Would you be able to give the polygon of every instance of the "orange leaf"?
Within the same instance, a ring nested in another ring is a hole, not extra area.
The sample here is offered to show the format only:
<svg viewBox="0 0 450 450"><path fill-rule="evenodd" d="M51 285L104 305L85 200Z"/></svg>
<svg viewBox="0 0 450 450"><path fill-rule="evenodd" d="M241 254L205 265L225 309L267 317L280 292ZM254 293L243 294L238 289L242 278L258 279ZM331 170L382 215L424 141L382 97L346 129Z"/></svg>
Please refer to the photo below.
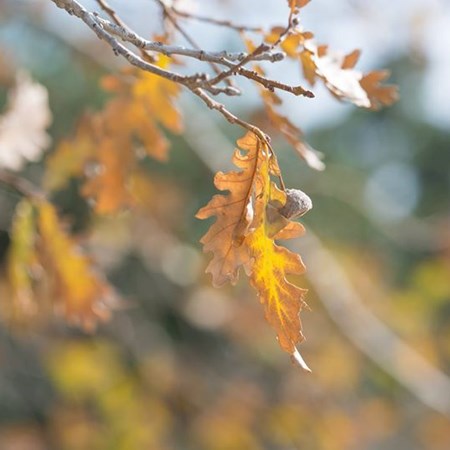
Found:
<svg viewBox="0 0 450 450"><path fill-rule="evenodd" d="M256 229L247 237L246 242L252 255L252 263L250 280L265 307L265 318L275 330L282 349L293 356L303 369L310 371L298 352L296 346L304 339L301 329L301 323L299 315L302 308L306 306L304 298L307 291L298 287L287 280L287 276L293 274L297 275L303 273L305 269L300 257L286 249L276 245L270 232L270 224L266 212L273 196L273 186L270 180L270 169L267 159L261 164L258 176L261 180L261 190L258 194L255 209L263 212L261 221Z"/></svg>
<svg viewBox="0 0 450 450"><path fill-rule="evenodd" d="M295 12L296 10L301 8L307 5L311 0L288 0L289 7L290 7L292 12Z"/></svg>
<svg viewBox="0 0 450 450"><path fill-rule="evenodd" d="M301 225L295 225L280 214L279 209L286 204L286 192L278 189L270 177L279 171L271 150L251 132L238 141L238 146L246 152L243 156L238 148L234 156L234 163L241 168L242 172L217 173L215 181L216 187L221 190L229 190L229 195L216 195L196 216L202 219L217 216L216 221L202 239L205 251L211 251L215 254L207 269L213 276L214 285L220 286L228 281L236 282L239 269L242 265L250 275L251 284L256 289L265 309L265 317L275 330L281 347L293 357L305 370L309 370L295 347L304 339L301 332L300 311L305 305L304 298L306 291L288 281L286 276L304 273L305 268L299 256L275 244L274 235L278 238L290 238L304 231Z"/></svg>
<svg viewBox="0 0 450 450"><path fill-rule="evenodd" d="M397 86L389 85L384 86L380 85L380 82L389 77L390 73L386 70L383 71L373 71L363 76L360 81L361 86L366 92L369 98L372 109L377 109L391 104L397 101L399 96Z"/></svg>
<svg viewBox="0 0 450 450"><path fill-rule="evenodd" d="M82 189L82 194L95 200L95 211L100 214L114 213L135 203L130 189L130 180L138 168L139 159L146 154L159 161L167 160L168 142L160 129L160 125L175 133L181 132L183 128L180 113L174 103L181 89L176 83L142 71L127 70L120 76L106 76L101 85L117 96L107 103L104 109L81 124L72 140L63 142L49 160L47 181L49 189L58 189L64 186L71 177L82 175L89 163L96 170L87 170L88 177ZM170 61L165 57L161 57L158 64L164 68ZM136 147L136 141L145 148L145 154Z"/></svg>
<svg viewBox="0 0 450 450"><path fill-rule="evenodd" d="M108 285L94 270L89 260L75 243L63 230L54 207L46 201L42 201L37 204L38 214L38 228L42 241L41 257L45 260L43 264L52 282L52 296L61 309L68 320L81 324L87 328L92 328L98 320L109 317L109 310L106 303L112 295L112 290Z"/></svg>
<svg viewBox="0 0 450 450"><path fill-rule="evenodd" d="M237 281L240 266L249 264L249 255L247 247L241 242L254 218L252 199L255 189L256 176L260 162L260 143L254 134L249 133L237 141L238 149L236 149L233 158L234 164L242 170L239 172L217 173L214 182L217 189L230 191L227 195L215 195L207 205L199 210L196 217L200 219L206 219L216 215L216 220L207 233L202 237L201 241L204 245L204 252L213 252L213 258L207 268L207 272L212 274L214 286L220 286L229 281L233 284Z"/></svg>
<svg viewBox="0 0 450 450"><path fill-rule="evenodd" d="M64 188L71 178L82 176L87 162L95 154L95 143L92 136L92 118L86 115L82 120L77 128L75 136L71 139L67 139L60 142L54 153L48 157L46 167L46 175L44 178L45 187L50 190L56 190Z"/></svg>

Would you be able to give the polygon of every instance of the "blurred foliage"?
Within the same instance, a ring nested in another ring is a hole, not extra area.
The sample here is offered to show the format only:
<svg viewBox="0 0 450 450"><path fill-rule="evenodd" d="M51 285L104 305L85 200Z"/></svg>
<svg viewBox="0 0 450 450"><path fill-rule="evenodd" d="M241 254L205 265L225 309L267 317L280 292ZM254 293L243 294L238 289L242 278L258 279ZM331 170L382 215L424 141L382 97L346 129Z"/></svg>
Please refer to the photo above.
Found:
<svg viewBox="0 0 450 450"><path fill-rule="evenodd" d="M152 174L152 184L142 192L142 206L137 214L122 213L117 219L90 219L75 182L54 198L76 231L88 234L90 247L124 297L123 309L91 336L58 323L18 328L5 321L0 328L0 449L5 450L146 450L150 449L245 450L273 449L344 450L406 449L447 450L450 446L450 424L448 418L432 411L355 348L322 307L312 287L307 298L314 311L307 314L306 328L310 340L303 346L314 373L310 376L293 369L278 347L253 294L241 283L234 290L211 288L203 270L207 263L196 244L208 225L193 219L193 213L213 191L210 172L198 159L182 136L173 139L168 166L146 159L141 166ZM313 197L315 208L305 219L306 227L314 230L333 251L366 304L406 342L442 371L450 372L450 240L448 211L450 152L450 134L422 121L420 109L413 115L406 104L421 105L415 84L425 69L411 57L393 61L391 66L405 102L379 113L355 112L335 126L313 132L312 144L326 153L327 170L322 173L311 172L287 147L278 153L289 185L299 185ZM97 82L104 69L60 41L36 28L28 30L9 52L24 53L24 47L41 56L29 59L29 69L49 90L54 123L51 133L55 143L73 128L81 111L88 105L95 109L105 100ZM404 186L415 189L416 197L399 217L383 207L374 216L374 183L394 163L401 183L377 191L380 203L401 192ZM0 249L2 261L8 248L8 229L17 197L4 189L0 190ZM30 164L25 173L36 180L43 175L42 164ZM3 311L9 305L5 282L0 280L0 298ZM24 27L18 21L16 33Z"/></svg>

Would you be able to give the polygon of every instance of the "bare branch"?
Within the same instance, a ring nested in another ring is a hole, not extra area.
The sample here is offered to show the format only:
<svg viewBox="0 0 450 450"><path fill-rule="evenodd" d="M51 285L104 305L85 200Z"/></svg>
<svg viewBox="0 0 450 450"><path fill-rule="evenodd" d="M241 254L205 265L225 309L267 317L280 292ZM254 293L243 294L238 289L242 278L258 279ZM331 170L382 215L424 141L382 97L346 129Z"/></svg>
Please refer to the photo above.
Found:
<svg viewBox="0 0 450 450"><path fill-rule="evenodd" d="M190 49L182 46L166 45L161 42L147 40L141 37L132 31L116 25L106 20L96 16L96 20L107 31L134 45L138 48L157 52L168 56L175 55L179 55L194 58L200 61L212 62L232 67L232 62L239 62L245 59L250 55L246 52L239 52L235 53L226 51L214 52L210 52L202 50ZM263 52L251 58L250 61L264 61L277 62L283 60L286 55L282 52Z"/></svg>
<svg viewBox="0 0 450 450"><path fill-rule="evenodd" d="M133 53L120 43L100 25L95 14L88 11L75 0L51 0L60 8L66 10L69 14L74 15L83 21L87 26L93 30L100 39L105 41L112 47L113 51L116 55L121 55L133 65L141 69L183 85L192 87L197 85L199 81L203 81L207 78L206 74L195 74L191 76L183 76L178 74L161 68L145 61L141 58Z"/></svg>
<svg viewBox="0 0 450 450"><path fill-rule="evenodd" d="M22 177L0 168L0 183L5 185L17 192L21 195L29 198L44 199L45 197L45 193L32 183L26 179Z"/></svg>
<svg viewBox="0 0 450 450"><path fill-rule="evenodd" d="M111 8L109 4L104 0L96 0L100 7L104 12L108 14L115 24L125 29L129 29L125 23L118 15L115 10Z"/></svg>
<svg viewBox="0 0 450 450"><path fill-rule="evenodd" d="M179 24L175 17L174 17L172 8L167 5L163 0L156 0L162 9L165 16L172 24L176 29L186 40L191 46L200 51L200 48L194 40ZM220 72L220 69L214 62L209 62L210 66L217 76ZM231 80L227 80L227 85L232 86Z"/></svg>
<svg viewBox="0 0 450 450"><path fill-rule="evenodd" d="M175 7L172 7L172 11L178 16L184 18L196 20L201 22L205 22L214 25L226 27L241 32L245 31L252 32L261 33L263 28L236 24L231 21L227 20L222 20L190 13L180 10Z"/></svg>
<svg viewBox="0 0 450 450"><path fill-rule="evenodd" d="M187 49L183 47L171 46L158 42L147 41L130 30L101 18L97 14L89 12L75 0L51 0L59 7L82 20L87 26L93 30L100 39L106 41L111 47L116 55L121 55L130 62L133 66L183 85L200 98L211 109L219 111L228 122L239 125L245 129L254 133L270 146L270 138L257 127L239 118L226 109L224 105L212 99L207 93L214 95L222 93L231 96L240 94L239 90L233 86L217 87L216 84L236 74L252 79L272 91L276 88L298 95L313 96L311 92L299 86L292 87L276 81L267 79L253 71L242 68L246 63L257 60L279 60L285 56L281 53L268 52L269 46L262 44L250 53L232 54L228 52L219 52L213 53L200 50ZM163 69L144 60L131 51L117 40L111 33L141 49L156 51L167 55L176 54L193 57L203 61L216 62L229 68L210 81L207 74L203 73L185 76ZM232 58L240 62L233 64ZM161 0L156 1L165 7Z"/></svg>

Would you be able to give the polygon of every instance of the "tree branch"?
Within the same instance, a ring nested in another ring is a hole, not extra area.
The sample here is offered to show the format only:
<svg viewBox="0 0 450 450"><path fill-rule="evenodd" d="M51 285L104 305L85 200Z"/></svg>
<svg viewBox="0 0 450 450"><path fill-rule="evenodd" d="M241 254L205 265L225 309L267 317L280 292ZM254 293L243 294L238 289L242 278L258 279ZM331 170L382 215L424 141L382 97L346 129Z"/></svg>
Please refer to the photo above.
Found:
<svg viewBox="0 0 450 450"><path fill-rule="evenodd" d="M20 176L14 174L4 169L0 168L0 183L5 185L17 192L21 195L29 198L42 199L46 197L45 193L32 183L26 179Z"/></svg>
<svg viewBox="0 0 450 450"><path fill-rule="evenodd" d="M231 21L227 20L222 20L204 16L199 15L182 11L173 6L171 7L172 11L178 16L183 18L196 20L202 22L208 23L213 25L226 27L241 32L245 31L252 32L261 33L263 28L236 24Z"/></svg>
<svg viewBox="0 0 450 450"><path fill-rule="evenodd" d="M200 61L212 62L225 65L232 67L234 62L240 62L250 55L246 52L239 52L235 53L226 51L214 52L210 52L202 50L190 49L182 46L166 45L161 42L147 40L130 30L117 25L96 15L97 22L107 31L136 46L137 48L154 51L168 56L175 55L179 55L194 58ZM277 62L283 60L286 55L282 52L263 52L249 59L248 61L264 61Z"/></svg>

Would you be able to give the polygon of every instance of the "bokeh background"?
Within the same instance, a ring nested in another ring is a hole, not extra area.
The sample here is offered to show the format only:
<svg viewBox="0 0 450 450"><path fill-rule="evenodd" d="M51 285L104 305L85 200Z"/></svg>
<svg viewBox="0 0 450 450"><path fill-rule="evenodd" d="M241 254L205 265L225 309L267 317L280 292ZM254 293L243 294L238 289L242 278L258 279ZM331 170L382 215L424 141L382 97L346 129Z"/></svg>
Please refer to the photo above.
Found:
<svg viewBox="0 0 450 450"><path fill-rule="evenodd" d="M254 293L244 280L234 288L214 289L204 271L209 256L202 254L199 239L209 225L193 218L196 211L213 193L213 171L229 168L235 139L242 134L187 95L182 98L187 132L172 138L170 163L163 165L149 160L143 162L153 181L141 210L101 219L92 217L76 181L53 198L75 233L85 236L87 245L124 299L120 309L92 335L50 319L19 327L4 318L0 325L0 450L133 450L164 449L221 450L379 450L445 450L450 448L450 75L450 4L445 0L350 0L335 2L315 0L303 11L303 25L315 32L318 41L346 51L363 48L362 68L388 67L400 88L401 102L380 112L363 111L338 102L318 86L316 100L286 98L285 111L305 131L308 141L325 155L326 170L319 173L307 167L282 140L274 139L288 186L302 189L312 197L315 207L303 220L309 234L294 244L309 269L301 281L309 289L308 302L313 311L302 313L307 340L300 348L313 373L299 372L279 348ZM0 4L0 101L3 105L17 70L24 69L48 89L53 118L51 131L53 146L73 130L79 116L87 109L99 109L107 97L99 87L100 77L121 65L85 26L44 0L3 0ZM285 23L287 9L284 1L197 1L182 2L184 7L217 17L227 17L243 23L267 26ZM160 31L159 15L152 0L109 1L144 36ZM192 22L188 29L207 49L242 49L239 37L228 31ZM18 197L0 186L0 266L4 263L9 244L8 230ZM265 125L256 93L248 85L245 97L226 104L240 115ZM289 82L300 81L300 67L288 62L288 69L271 68L271 74ZM23 174L37 183L43 176L43 163L29 164ZM7 309L8 297L1 296L2 310ZM93 0L84 5L95 8Z"/></svg>

